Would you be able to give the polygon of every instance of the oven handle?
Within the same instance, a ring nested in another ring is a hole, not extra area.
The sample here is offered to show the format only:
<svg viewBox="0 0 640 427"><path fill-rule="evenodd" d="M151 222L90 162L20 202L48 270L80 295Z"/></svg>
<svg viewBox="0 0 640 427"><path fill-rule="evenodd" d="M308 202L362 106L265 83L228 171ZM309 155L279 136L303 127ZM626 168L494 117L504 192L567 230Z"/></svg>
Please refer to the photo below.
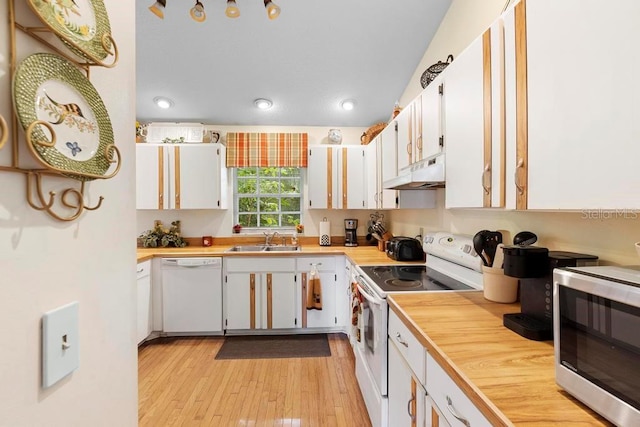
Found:
<svg viewBox="0 0 640 427"><path fill-rule="evenodd" d="M379 306L380 306L384 303L384 299L377 298L371 295L366 291L364 289L360 284L358 279L356 285L358 290L364 298L372 304Z"/></svg>

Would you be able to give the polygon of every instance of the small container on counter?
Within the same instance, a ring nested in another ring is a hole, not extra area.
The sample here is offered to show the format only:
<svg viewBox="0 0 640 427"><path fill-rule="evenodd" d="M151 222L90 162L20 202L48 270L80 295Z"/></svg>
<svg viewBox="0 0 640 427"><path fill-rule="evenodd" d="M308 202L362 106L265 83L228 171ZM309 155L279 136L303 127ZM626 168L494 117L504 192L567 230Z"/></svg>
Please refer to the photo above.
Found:
<svg viewBox="0 0 640 427"><path fill-rule="evenodd" d="M208 247L212 246L213 242L213 240L212 236L203 236L202 239L202 246L204 247Z"/></svg>
<svg viewBox="0 0 640 427"><path fill-rule="evenodd" d="M482 266L483 278L483 286L484 298L491 301L501 303L513 303L517 301L518 297L518 286L519 282L518 278L508 276L504 274L504 270L501 268Z"/></svg>

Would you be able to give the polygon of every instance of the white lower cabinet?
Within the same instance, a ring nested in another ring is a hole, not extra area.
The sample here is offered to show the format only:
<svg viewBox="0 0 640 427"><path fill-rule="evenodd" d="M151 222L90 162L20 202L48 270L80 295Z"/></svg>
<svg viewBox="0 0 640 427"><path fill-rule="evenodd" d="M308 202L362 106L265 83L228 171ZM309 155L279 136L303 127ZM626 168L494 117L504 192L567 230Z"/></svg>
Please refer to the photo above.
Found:
<svg viewBox="0 0 640 427"><path fill-rule="evenodd" d="M311 328L327 328L344 330L347 322L349 298L344 288L344 278L341 273L343 269L344 257L328 256L321 257L301 257L296 259L296 270L301 289L302 327ZM319 274L322 298L322 310L306 309L306 302L307 288L312 285L310 281L310 272L314 263Z"/></svg>
<svg viewBox="0 0 640 427"><path fill-rule="evenodd" d="M137 263L137 343L139 344L145 340L150 334L152 330L152 320L151 280L151 260Z"/></svg>
<svg viewBox="0 0 640 427"><path fill-rule="evenodd" d="M388 360L388 380L389 426L432 427L447 427L492 426L479 410L428 352L404 324L392 309L389 313L388 345L389 349Z"/></svg>
<svg viewBox="0 0 640 427"><path fill-rule="evenodd" d="M451 427L442 413L433 400L430 395L425 395L425 426L430 427Z"/></svg>
<svg viewBox="0 0 640 427"><path fill-rule="evenodd" d="M229 331L238 330L265 329L288 329L300 327L300 293L295 274L295 258L270 258L246 258L226 259L225 264L224 303L225 329Z"/></svg>
<svg viewBox="0 0 640 427"><path fill-rule="evenodd" d="M416 338L402 322L396 313L390 310L388 324L388 380L389 426L401 426L424 427L426 422L425 360L426 351Z"/></svg>
<svg viewBox="0 0 640 427"><path fill-rule="evenodd" d="M446 420L448 424L443 424L454 427L463 426L463 427L474 426L491 426L491 424L460 388L455 383L429 353L427 353L426 369L427 373L426 389L436 408L439 408L439 412Z"/></svg>
<svg viewBox="0 0 640 427"><path fill-rule="evenodd" d="M388 373L388 384L389 426L425 426L425 403L426 393L421 383L416 379L415 375L409 367L397 346L395 341L389 336Z"/></svg>

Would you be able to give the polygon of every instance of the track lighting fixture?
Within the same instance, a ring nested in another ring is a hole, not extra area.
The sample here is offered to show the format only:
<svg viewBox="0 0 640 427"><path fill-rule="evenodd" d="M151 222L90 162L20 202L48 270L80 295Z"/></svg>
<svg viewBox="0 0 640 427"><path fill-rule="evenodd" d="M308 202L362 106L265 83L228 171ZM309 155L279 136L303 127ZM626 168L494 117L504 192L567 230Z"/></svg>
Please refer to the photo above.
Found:
<svg viewBox="0 0 640 427"><path fill-rule="evenodd" d="M196 0L196 2L193 8L191 8L190 13L191 18L197 22L202 22L206 19L206 15L205 13L203 4L198 0Z"/></svg>
<svg viewBox="0 0 640 427"><path fill-rule="evenodd" d="M264 3L268 18L271 20L275 19L279 16L280 12L280 7L273 3L272 0L264 0Z"/></svg>
<svg viewBox="0 0 640 427"><path fill-rule="evenodd" d="M230 18L236 18L240 16L240 11L237 6L235 0L227 0L227 6L225 12L226 16Z"/></svg>
<svg viewBox="0 0 640 427"><path fill-rule="evenodd" d="M196 0L195 4L189 11L191 18L197 22L201 22L205 21L206 17L203 4L201 0ZM274 20L279 16L281 11L280 7L271 0L263 0L267 16L270 20ZM148 9L159 18L164 19L164 11L166 7L167 0L157 0ZM236 4L236 0L226 0L227 4L225 11L226 16L230 18L236 18L240 16L240 11Z"/></svg>
<svg viewBox="0 0 640 427"><path fill-rule="evenodd" d="M166 6L166 0L157 0L153 5L149 7L149 10L157 16L162 19L164 19L164 10Z"/></svg>

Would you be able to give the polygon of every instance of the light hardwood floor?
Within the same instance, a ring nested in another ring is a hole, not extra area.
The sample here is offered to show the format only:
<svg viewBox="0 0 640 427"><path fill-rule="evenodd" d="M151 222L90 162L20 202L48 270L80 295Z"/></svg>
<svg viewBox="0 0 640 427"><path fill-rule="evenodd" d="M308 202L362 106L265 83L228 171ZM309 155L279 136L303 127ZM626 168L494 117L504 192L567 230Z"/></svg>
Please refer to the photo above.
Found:
<svg viewBox="0 0 640 427"><path fill-rule="evenodd" d="M353 354L346 336L338 334L329 334L332 357L272 359L215 360L215 356L224 339L220 337L175 338L157 340L139 348L139 426L371 426L355 376Z"/></svg>

